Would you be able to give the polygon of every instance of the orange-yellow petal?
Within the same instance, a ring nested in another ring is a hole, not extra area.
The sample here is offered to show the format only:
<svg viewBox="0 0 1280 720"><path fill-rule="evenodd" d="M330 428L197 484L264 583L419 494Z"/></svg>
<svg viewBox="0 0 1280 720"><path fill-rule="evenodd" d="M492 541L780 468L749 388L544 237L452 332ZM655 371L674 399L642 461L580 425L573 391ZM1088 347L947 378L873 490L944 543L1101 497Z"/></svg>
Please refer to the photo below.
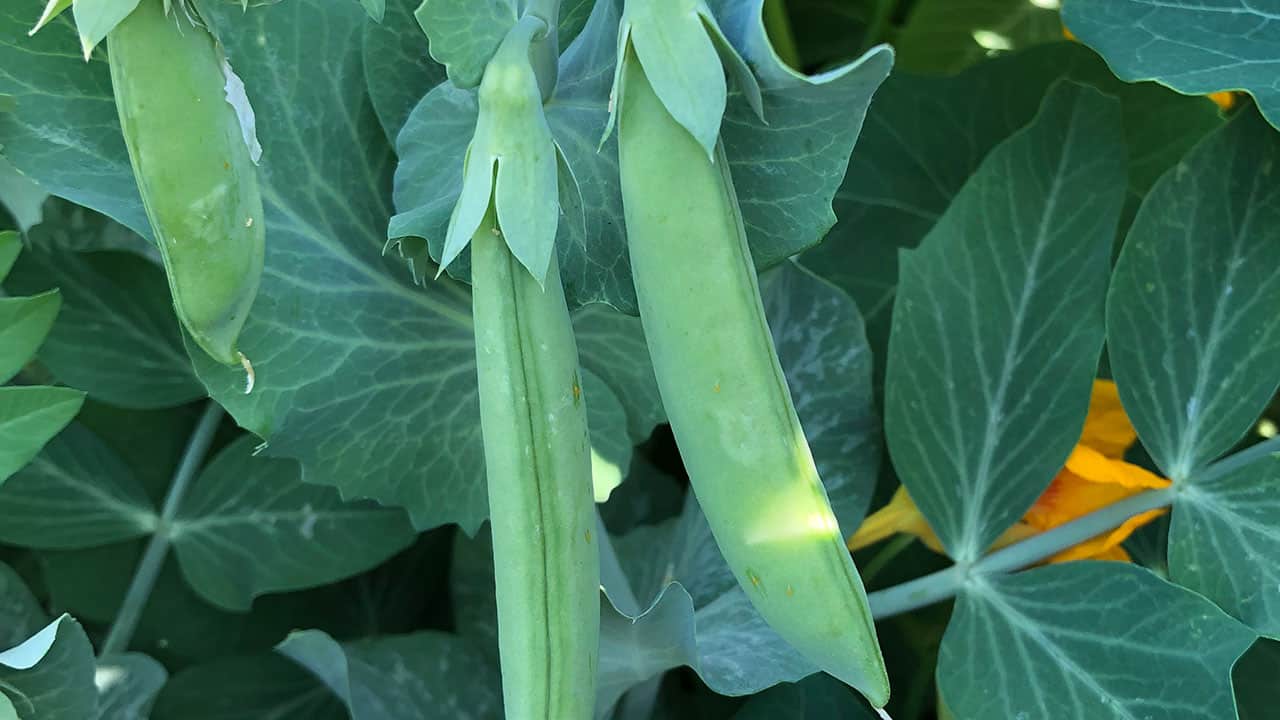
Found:
<svg viewBox="0 0 1280 720"><path fill-rule="evenodd" d="M1108 457L1121 458L1124 453L1137 439L1137 435L1122 406L1115 382L1098 378L1093 384L1088 412L1079 443L1094 448Z"/></svg>
<svg viewBox="0 0 1280 720"><path fill-rule="evenodd" d="M1236 104L1236 93L1232 91L1221 91L1219 92L1210 93L1207 97L1220 107L1222 111L1230 110Z"/></svg>
<svg viewBox="0 0 1280 720"><path fill-rule="evenodd" d="M1079 444L1065 462L1065 469L1073 474L1091 482L1117 485L1128 488L1147 489L1157 489L1169 486L1171 482L1141 467L1121 460L1109 458L1095 449Z"/></svg>
<svg viewBox="0 0 1280 720"><path fill-rule="evenodd" d="M1168 510L1162 508L1141 513L1130 518L1117 528L1061 552L1049 559L1050 563L1064 562L1087 559L1130 561L1129 555L1120 545L1139 528L1153 521Z"/></svg>
<svg viewBox="0 0 1280 720"><path fill-rule="evenodd" d="M904 486L899 486L889 502L884 507L867 517L847 543L850 550L857 550L899 533L905 533L917 536L928 546L937 551L941 550L940 542L910 497Z"/></svg>

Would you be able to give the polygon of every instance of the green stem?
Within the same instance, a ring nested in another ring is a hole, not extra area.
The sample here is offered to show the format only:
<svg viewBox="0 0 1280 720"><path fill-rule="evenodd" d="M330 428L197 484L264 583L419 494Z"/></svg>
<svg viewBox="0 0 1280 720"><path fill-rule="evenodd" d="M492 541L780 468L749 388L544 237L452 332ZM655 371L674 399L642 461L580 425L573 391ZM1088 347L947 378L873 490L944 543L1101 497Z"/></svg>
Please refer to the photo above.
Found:
<svg viewBox="0 0 1280 720"><path fill-rule="evenodd" d="M178 511L192 479L203 462L222 417L222 408L211 399L194 429L167 492L156 528L145 550L125 595L122 605L101 648L100 656L104 657L126 651L131 640L167 554L170 542L169 528Z"/></svg>
<svg viewBox="0 0 1280 720"><path fill-rule="evenodd" d="M1027 567L1116 527L1132 516L1171 504L1175 493L1170 487L1139 494L987 555L969 567L957 565L869 595L868 599L875 619L882 619L906 612L953 597L972 575L1006 573Z"/></svg>
<svg viewBox="0 0 1280 720"><path fill-rule="evenodd" d="M1195 484L1201 485L1211 482L1269 455L1280 454L1280 436L1276 436L1246 448L1209 465L1196 476Z"/></svg>
<svg viewBox="0 0 1280 720"><path fill-rule="evenodd" d="M786 8L786 0L765 0L763 16L767 34L779 58L792 68L801 71L801 60L798 47Z"/></svg>
<svg viewBox="0 0 1280 720"><path fill-rule="evenodd" d="M872 580L897 556L917 540L911 534L900 534L885 545L866 565L861 571L861 576L865 584L871 584Z"/></svg>

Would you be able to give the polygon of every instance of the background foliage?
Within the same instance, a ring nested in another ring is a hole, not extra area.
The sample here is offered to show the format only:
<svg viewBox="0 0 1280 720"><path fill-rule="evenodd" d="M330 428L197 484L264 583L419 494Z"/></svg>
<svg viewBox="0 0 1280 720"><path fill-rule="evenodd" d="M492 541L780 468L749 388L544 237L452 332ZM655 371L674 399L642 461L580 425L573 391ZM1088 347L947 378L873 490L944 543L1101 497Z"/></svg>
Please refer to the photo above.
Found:
<svg viewBox="0 0 1280 720"><path fill-rule="evenodd" d="M1237 0L1214 5L1138 0L1016 0L787 0L797 65L822 81L791 77L752 33L762 2L712 2L727 33L762 79L767 126L735 89L723 130L775 341L813 451L846 533L903 482L954 559L975 560L1047 487L1078 437L1095 368L1116 380L1142 444L1129 458L1180 483L1170 516L1128 542L1137 564L1071 563L970 580L951 601L880 621L897 718L1265 718L1274 706L1280 631L1280 465L1266 452L1230 456L1275 433L1280 291L1280 209L1276 12ZM269 241L266 277L242 344L258 369L258 389L245 397L242 376L191 352L175 320L119 133L103 48L84 61L70 12L28 38L43 2L14 0L0 10L0 229L0 280L0 556L0 719L493 718L501 713L493 591L466 271L429 281L476 110L473 86L492 27L473 27L474 4L438 1L416 19L417 0L289 0L252 7L210 0L200 5L246 84L258 118ZM612 139L597 153L607 111L619 0L564 2L561 86L547 113L584 194L584 230L564 229L558 246L581 351L604 543L600 715L620 718L872 718L855 694L812 668L763 624L733 580L691 495L657 395L630 284ZM895 540L856 555L872 591L944 569L947 560L916 542ZM158 533L172 543L126 652L100 655L142 556ZM179 507L167 514L169 491L198 438L208 451ZM1226 112L1202 94L1246 90ZM514 14L515 3L492 1L495 23Z"/></svg>

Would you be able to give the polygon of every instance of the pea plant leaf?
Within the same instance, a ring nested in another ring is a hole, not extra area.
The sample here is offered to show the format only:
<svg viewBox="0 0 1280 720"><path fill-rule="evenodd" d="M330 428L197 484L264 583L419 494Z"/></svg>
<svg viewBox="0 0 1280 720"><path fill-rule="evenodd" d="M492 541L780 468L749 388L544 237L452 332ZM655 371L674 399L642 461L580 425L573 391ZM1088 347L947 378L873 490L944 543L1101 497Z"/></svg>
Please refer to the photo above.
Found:
<svg viewBox="0 0 1280 720"><path fill-rule="evenodd" d="M867 105L892 64L892 51L881 47L853 63L813 79L780 70L771 55L759 18L759 2L725 6L717 15L726 35L761 74L766 125L740 91L731 92L722 131L754 258L759 268L769 267L818 242L834 222L830 200L841 180ZM571 306L602 302L631 314L638 313L630 277L616 165L616 137L599 144L608 116L608 100L615 61L621 0L598 1L581 35L563 53L556 93L545 106L548 120L582 191L585 228L561 222L557 245L562 278ZM460 187L462 160L477 117L475 94L442 84L427 95L411 114L396 143L401 164L397 172L395 195L397 212L388 229L391 239L426 238L433 258L440 258L446 227ZM467 278L467 263L449 266L455 277Z"/></svg>
<svg viewBox="0 0 1280 720"><path fill-rule="evenodd" d="M980 577L971 581L961 595L941 646L937 674L939 692L957 719L1051 717L1064 720L1233 720L1236 716L1231 686L1231 667L1253 642L1256 635L1200 596L1162 580L1143 568L1119 563L1073 561L1006 576Z"/></svg>
<svg viewBox="0 0 1280 720"><path fill-rule="evenodd" d="M1244 112L1197 147L1157 183L1139 211L1116 266L1108 303L1108 348L1123 404L1148 451L1168 477L1180 482L1234 445L1255 421L1280 384L1272 359L1280 347L1280 325L1269 310L1280 302L1280 276L1273 270L1280 259L1280 189L1275 180L1280 157L1280 136L1253 112Z"/></svg>
<svg viewBox="0 0 1280 720"><path fill-rule="evenodd" d="M8 565L0 562L0 647L9 648L18 645L33 635L46 625L48 618L40 604L20 576Z"/></svg>
<svg viewBox="0 0 1280 720"><path fill-rule="evenodd" d="M1254 645L1237 663L1233 670L1233 684L1235 688L1239 720L1266 720L1272 712L1277 699L1280 695L1274 681L1274 669L1280 661L1280 642L1260 638Z"/></svg>
<svg viewBox="0 0 1280 720"><path fill-rule="evenodd" d="M1040 43L1062 39L1062 26L1056 4L1031 2L1026 0L921 0L912 6L906 21L894 38L894 45L900 55L899 67L909 72L947 74L962 70L994 55L1025 48Z"/></svg>
<svg viewBox="0 0 1280 720"><path fill-rule="evenodd" d="M377 23L382 23L386 12L386 0L360 0L361 4L364 8L370 19Z"/></svg>
<svg viewBox="0 0 1280 720"><path fill-rule="evenodd" d="M127 653L103 658L98 661L95 672L95 684L98 688L98 720L148 720L151 708L157 694L168 678L168 674L163 665L146 655L139 653Z"/></svg>
<svg viewBox="0 0 1280 720"><path fill-rule="evenodd" d="M1126 217L1130 216L1152 183L1201 137L1220 123L1216 106L1204 98L1184 97L1148 82L1130 85L1116 81L1096 55L1074 42L1037 47L979 64L953 77L923 77L895 71L877 93L834 205L840 219L823 243L801 255L801 263L840 286L857 301L866 319L869 337L877 358L877 385L883 379L891 314L898 284L899 248L915 248L993 147L1033 118L1048 87L1058 79L1067 78L1094 86L1120 99L1130 166Z"/></svg>
<svg viewBox="0 0 1280 720"><path fill-rule="evenodd" d="M65 427L76 415L85 399L83 393L66 388L35 386L0 387L0 485L37 455L47 442Z"/></svg>
<svg viewBox="0 0 1280 720"><path fill-rule="evenodd" d="M446 70L430 57L426 38L413 16L413 10L421 4L418 0L390 0L382 23L365 22L362 40L362 64L370 100L389 141L394 141L412 109L427 92L446 78Z"/></svg>
<svg viewBox="0 0 1280 720"><path fill-rule="evenodd" d="M18 229L25 233L32 227L39 224L43 218L42 206L49 195L44 189L20 173L0 155L0 203L16 221Z"/></svg>
<svg viewBox="0 0 1280 720"><path fill-rule="evenodd" d="M380 637L340 644L321 631L295 631L276 650L313 673L341 700L354 720L416 720L427 709L437 708L441 714L462 719L488 720L501 716L501 696L498 674L465 639L439 632L421 632L409 635Z"/></svg>
<svg viewBox="0 0 1280 720"><path fill-rule="evenodd" d="M287 659L275 654L257 654L244 656L231 656L207 663L191 666L174 675L161 691L151 714L151 720L232 720L249 717L279 720L350 720L350 716L341 701L313 675Z"/></svg>
<svg viewBox="0 0 1280 720"><path fill-rule="evenodd" d="M1102 344L1104 296L1109 253L1123 197L1124 175L1118 104L1095 90L1071 83L1060 83L1049 92L1035 121L991 152L917 250L903 255L900 297L894 313L886 386L885 435L899 476L953 558L971 562L1027 510L1053 478L1079 437Z"/></svg>
<svg viewBox="0 0 1280 720"><path fill-rule="evenodd" d="M80 41L81 48L85 59L91 58L94 48L121 22L138 6L140 0L74 0L72 10Z"/></svg>
<svg viewBox="0 0 1280 720"><path fill-rule="evenodd" d="M1194 473L1176 498L1169 533L1169 572L1173 580L1203 595L1258 631L1272 637L1280 637L1280 564L1276 560L1280 546L1280 456L1270 455L1216 478L1202 480Z"/></svg>
<svg viewBox="0 0 1280 720"><path fill-rule="evenodd" d="M75 253L58 252L46 239L55 229L42 225L34 230L31 250L24 253L5 287L14 292L28 294L60 287L62 308L50 334L38 353L39 359L61 382L89 393L93 397L124 408L169 408L206 395L188 360L162 268L141 257L125 252ZM84 363L85 353L93 354L94 363ZM98 222L108 222L103 216L96 216Z"/></svg>
<svg viewBox="0 0 1280 720"><path fill-rule="evenodd" d="M31 463L11 477L0 496L0 540L24 547L47 549L70 549L91 547L149 535L159 522L154 506L133 474L114 451L88 429L73 423L51 441Z"/></svg>
<svg viewBox="0 0 1280 720"><path fill-rule="evenodd" d="M1154 80L1186 94L1203 94L1226 90L1244 90L1253 95L1266 119L1280 129L1280 18L1269 4L1238 0L1221 0L1211 3L1176 0L1161 2L1154 0L1068 0L1063 9L1064 20L1074 34L1105 57L1115 74L1125 81Z"/></svg>
<svg viewBox="0 0 1280 720"><path fill-rule="evenodd" d="M51 193L102 212L147 238L151 235L130 167L112 97L109 73L104 53L96 53L86 62L77 51L76 31L69 14L63 13L31 38L26 35L39 11L39 2L10 2L0 9L0 94L12 96L13 109L0 114L0 142L6 160Z"/></svg>
<svg viewBox="0 0 1280 720"><path fill-rule="evenodd" d="M781 684L752 697L733 715L731 720L823 720L829 718L840 718L848 720L873 720L877 717L845 685L824 674L814 674L794 684Z"/></svg>
<svg viewBox="0 0 1280 720"><path fill-rule="evenodd" d="M514 0L424 0L416 11L415 16L422 30L428 37L431 57L446 68L450 81L458 88L472 88L478 86L486 66L510 28L516 24L518 9Z"/></svg>
<svg viewBox="0 0 1280 720"><path fill-rule="evenodd" d="M64 614L19 645L0 651L0 694L6 696L19 718L46 720L82 720L96 717L98 699L94 679L95 666L93 649L79 622Z"/></svg>
<svg viewBox="0 0 1280 720"><path fill-rule="evenodd" d="M372 567L411 544L415 534L404 513L398 508L383 508L369 502L343 503L336 489L304 484L295 461L253 457L254 439L246 435L231 444L217 455L198 477L172 524L170 534L180 567L191 586L215 606L234 611L247 611L256 595L328 584Z"/></svg>

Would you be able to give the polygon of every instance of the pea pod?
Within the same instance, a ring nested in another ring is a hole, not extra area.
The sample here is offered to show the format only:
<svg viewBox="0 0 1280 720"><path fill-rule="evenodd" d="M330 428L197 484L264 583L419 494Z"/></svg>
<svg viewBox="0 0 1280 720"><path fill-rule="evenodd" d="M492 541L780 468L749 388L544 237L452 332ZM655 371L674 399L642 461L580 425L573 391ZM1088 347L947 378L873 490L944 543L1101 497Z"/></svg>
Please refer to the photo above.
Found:
<svg viewBox="0 0 1280 720"><path fill-rule="evenodd" d="M238 82L230 72L218 43L205 28L192 23L185 12L165 13L165 0L141 0L136 9L108 34L108 54L117 109L136 180L164 264L177 316L198 345L213 359L228 364L244 361L236 342L256 295L264 261L263 209L256 168L237 113L227 99L228 80Z"/></svg>
<svg viewBox="0 0 1280 720"><path fill-rule="evenodd" d="M643 325L663 401L693 487L722 552L745 591L769 625L818 667L860 690L877 708L886 704L890 688L863 585L846 548L800 424L771 337L722 144L709 156L700 140L670 114L654 90L633 49L624 42L618 102L619 164L630 257Z"/></svg>
<svg viewBox="0 0 1280 720"><path fill-rule="evenodd" d="M478 95L479 116L465 162L463 187L449 227L442 261L447 265L469 243L481 417L494 552L500 656L506 717L510 720L590 720L594 711L599 632L599 562L586 409L580 381L577 349L554 250L559 214L557 172L565 171L543 113L542 95L529 50L547 31L547 22L527 14L512 28L486 68Z"/></svg>

